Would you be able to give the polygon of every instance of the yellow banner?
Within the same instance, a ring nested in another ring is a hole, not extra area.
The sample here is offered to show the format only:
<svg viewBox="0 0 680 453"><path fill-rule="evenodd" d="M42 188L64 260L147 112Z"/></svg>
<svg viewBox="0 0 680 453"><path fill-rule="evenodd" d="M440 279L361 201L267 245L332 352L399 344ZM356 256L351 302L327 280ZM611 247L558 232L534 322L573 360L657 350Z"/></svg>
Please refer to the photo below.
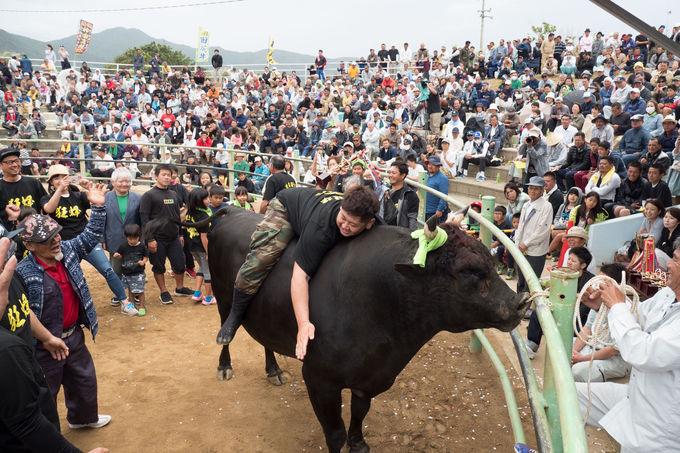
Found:
<svg viewBox="0 0 680 453"><path fill-rule="evenodd" d="M208 62L210 57L209 54L209 31L203 27L199 27L198 43L196 57L196 62Z"/></svg>
<svg viewBox="0 0 680 453"><path fill-rule="evenodd" d="M270 37L269 51L268 52L266 56L268 65L272 65L276 64L276 62L273 58L272 56L274 48L274 41L273 37Z"/></svg>
<svg viewBox="0 0 680 453"><path fill-rule="evenodd" d="M87 49L89 45L91 38L92 34L93 24L88 22L84 20L80 20L79 30L76 43L75 54L83 54Z"/></svg>

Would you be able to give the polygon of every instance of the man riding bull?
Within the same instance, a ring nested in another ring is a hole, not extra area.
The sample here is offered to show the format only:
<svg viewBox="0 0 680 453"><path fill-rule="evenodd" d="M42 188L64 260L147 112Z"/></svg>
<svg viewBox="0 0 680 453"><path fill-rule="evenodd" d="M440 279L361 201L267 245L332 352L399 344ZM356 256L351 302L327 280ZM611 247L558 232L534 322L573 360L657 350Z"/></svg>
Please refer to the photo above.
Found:
<svg viewBox="0 0 680 453"><path fill-rule="evenodd" d="M298 327L296 355L299 360L305 357L308 341L314 339L315 326L309 321L309 281L320 265L325 255L344 237L353 237L374 225L379 203L375 193L364 185L356 185L342 193L330 191L322 191L306 188L294 188L283 190L270 202L263 220L258 225L251 238L250 250L236 277L233 301L229 316L218 334L217 340L218 344L229 344L240 326L250 302L254 299L262 283L294 237L298 237L295 253L295 260L291 283L291 296Z"/></svg>

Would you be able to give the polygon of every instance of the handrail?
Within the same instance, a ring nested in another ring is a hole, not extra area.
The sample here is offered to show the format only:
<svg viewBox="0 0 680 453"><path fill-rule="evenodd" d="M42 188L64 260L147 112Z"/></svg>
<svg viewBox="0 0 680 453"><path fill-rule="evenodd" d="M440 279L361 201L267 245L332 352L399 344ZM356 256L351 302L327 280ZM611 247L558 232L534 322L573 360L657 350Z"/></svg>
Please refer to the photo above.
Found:
<svg viewBox="0 0 680 453"><path fill-rule="evenodd" d="M561 340L559 332L544 297L539 295L535 300L536 310L546 341L549 360L555 374L555 384L558 397L558 407L563 445L563 451L570 453L587 453L587 447L580 409L575 391L575 387L567 352ZM542 288L529 263L511 239L504 234L492 222L473 210L469 210L468 214L484 228L488 228L512 256L520 270L523 274L532 293L540 293ZM417 182L406 179L406 183L436 196L461 209L468 205L449 196Z"/></svg>

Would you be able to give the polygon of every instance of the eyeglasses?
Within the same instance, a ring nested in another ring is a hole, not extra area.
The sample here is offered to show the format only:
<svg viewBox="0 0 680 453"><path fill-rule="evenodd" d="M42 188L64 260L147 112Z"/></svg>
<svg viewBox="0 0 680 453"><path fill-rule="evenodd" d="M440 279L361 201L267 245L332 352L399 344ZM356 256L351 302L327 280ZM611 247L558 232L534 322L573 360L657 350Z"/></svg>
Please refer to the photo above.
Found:
<svg viewBox="0 0 680 453"><path fill-rule="evenodd" d="M5 160L0 163L7 165L11 165L20 164L20 160L18 159L14 159L10 160Z"/></svg>

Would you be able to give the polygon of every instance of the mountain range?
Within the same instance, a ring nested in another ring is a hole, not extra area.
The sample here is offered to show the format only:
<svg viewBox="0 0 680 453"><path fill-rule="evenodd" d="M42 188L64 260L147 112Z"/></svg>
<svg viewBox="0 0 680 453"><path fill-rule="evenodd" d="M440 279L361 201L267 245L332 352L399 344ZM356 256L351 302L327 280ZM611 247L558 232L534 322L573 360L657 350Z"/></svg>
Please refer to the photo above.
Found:
<svg viewBox="0 0 680 453"><path fill-rule="evenodd" d="M49 41L37 40L5 31L0 28L0 54L26 53L30 58L43 58L46 43L50 43L57 52L59 45L64 45L71 56L71 60L98 62L109 62L129 48L147 44L153 41L167 45L193 59L196 53L196 48L171 42L164 39L154 38L139 29L131 28L116 27L93 34L87 51L82 55L75 56L75 46L77 35L72 35L62 38ZM261 64L266 62L266 55L269 49L264 49L252 52L241 52L210 46L211 53L216 48L220 50L225 64ZM307 55L275 48L273 56L278 63L301 63L306 62L313 63L315 56ZM350 58L336 58L328 61L341 60L348 61Z"/></svg>

